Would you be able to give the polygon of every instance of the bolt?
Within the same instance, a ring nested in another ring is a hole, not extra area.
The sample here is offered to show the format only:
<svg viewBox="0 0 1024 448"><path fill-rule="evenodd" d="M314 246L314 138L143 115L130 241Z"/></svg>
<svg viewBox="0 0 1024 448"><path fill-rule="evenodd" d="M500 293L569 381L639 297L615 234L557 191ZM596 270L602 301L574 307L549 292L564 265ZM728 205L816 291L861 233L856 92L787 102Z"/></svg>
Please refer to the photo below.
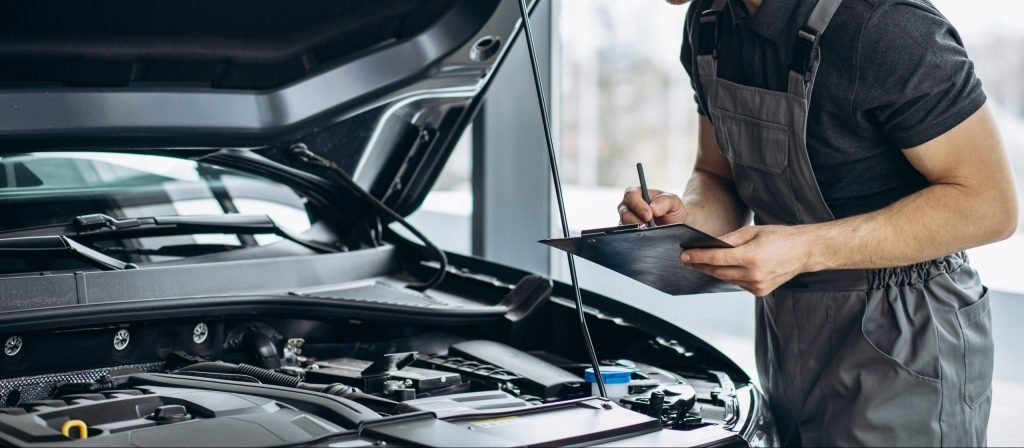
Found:
<svg viewBox="0 0 1024 448"><path fill-rule="evenodd" d="M128 346L130 339L130 335L127 329L120 329L115 334L113 340L114 348L118 351L124 350Z"/></svg>
<svg viewBox="0 0 1024 448"><path fill-rule="evenodd" d="M21 336L10 336L6 341L4 347L4 351L7 356L14 356L18 354L22 348L23 342Z"/></svg>
<svg viewBox="0 0 1024 448"><path fill-rule="evenodd" d="M193 330L193 341L197 344L203 343L207 339L209 331L208 327L205 323L201 322L196 324Z"/></svg>

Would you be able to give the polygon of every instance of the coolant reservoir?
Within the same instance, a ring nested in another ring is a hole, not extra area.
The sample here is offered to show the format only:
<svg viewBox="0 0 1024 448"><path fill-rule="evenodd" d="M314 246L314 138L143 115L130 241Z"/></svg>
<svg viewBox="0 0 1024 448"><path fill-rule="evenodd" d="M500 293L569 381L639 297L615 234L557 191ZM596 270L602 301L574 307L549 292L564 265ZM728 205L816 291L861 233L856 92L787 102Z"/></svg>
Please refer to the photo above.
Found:
<svg viewBox="0 0 1024 448"><path fill-rule="evenodd" d="M617 402L622 398L628 394L628 385L631 379L632 373L637 371L636 369L619 366L600 366L601 375L604 381L608 399ZM593 368L586 368L584 378L591 385L592 391L592 395L599 396L600 394Z"/></svg>

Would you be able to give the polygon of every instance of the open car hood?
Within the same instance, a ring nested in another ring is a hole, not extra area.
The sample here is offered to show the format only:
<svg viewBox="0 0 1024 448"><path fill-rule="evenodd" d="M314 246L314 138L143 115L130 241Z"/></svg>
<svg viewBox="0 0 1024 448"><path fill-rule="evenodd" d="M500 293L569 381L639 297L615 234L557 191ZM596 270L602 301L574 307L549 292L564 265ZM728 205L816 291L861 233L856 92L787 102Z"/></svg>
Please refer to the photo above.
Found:
<svg viewBox="0 0 1024 448"><path fill-rule="evenodd" d="M225 149L244 149L291 168L324 177L325 171L295 158L288 149L299 142L346 170L363 186L404 215L418 208L476 110L518 27L519 12L516 0L305 0L289 2L266 0L77 2L60 0L7 5L0 16L0 133L0 153L48 150L103 150L160 151L168 149L190 158Z"/></svg>

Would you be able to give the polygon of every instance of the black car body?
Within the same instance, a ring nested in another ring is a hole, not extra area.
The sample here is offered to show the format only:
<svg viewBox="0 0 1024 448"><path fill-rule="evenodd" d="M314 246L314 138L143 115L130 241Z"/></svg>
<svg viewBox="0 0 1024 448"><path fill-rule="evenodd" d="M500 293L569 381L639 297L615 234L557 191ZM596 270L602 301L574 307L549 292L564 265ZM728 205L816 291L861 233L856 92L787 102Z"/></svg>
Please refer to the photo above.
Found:
<svg viewBox="0 0 1024 448"><path fill-rule="evenodd" d="M766 445L775 440L770 413L750 377L714 348L674 324L618 301L584 291L588 321L602 362L634 368L627 397L615 402L593 396L583 377L587 355L579 337L571 286L478 258L447 254L447 261L388 228L392 220L363 190L402 216L417 209L473 116L519 29L519 8L514 0L221 1L113 2L42 2L6 7L0 18L0 342L0 446L189 446L369 445L496 446L571 444L706 446ZM423 292L406 287L433 277L446 266L444 282Z"/></svg>

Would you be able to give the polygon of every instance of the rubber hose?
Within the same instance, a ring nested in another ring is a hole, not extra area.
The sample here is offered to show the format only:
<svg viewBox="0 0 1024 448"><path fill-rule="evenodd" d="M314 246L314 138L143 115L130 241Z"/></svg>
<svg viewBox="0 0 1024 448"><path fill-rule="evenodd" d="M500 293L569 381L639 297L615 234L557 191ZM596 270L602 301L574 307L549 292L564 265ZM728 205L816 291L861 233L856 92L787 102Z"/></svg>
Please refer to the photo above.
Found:
<svg viewBox="0 0 1024 448"><path fill-rule="evenodd" d="M239 364L235 369L233 373L241 374L251 376L261 381L262 383L288 387L297 388L302 381L297 377L246 364Z"/></svg>
<svg viewBox="0 0 1024 448"><path fill-rule="evenodd" d="M388 411L398 404L394 401L364 393L357 388L338 383L332 384L323 384L303 383L299 378L255 366L244 364L234 364L222 362L205 362L195 364L179 369L179 371L192 372L207 372L227 374L237 374L246 375L257 379L262 383L266 384L296 388L324 393L350 399L370 407L375 410Z"/></svg>

